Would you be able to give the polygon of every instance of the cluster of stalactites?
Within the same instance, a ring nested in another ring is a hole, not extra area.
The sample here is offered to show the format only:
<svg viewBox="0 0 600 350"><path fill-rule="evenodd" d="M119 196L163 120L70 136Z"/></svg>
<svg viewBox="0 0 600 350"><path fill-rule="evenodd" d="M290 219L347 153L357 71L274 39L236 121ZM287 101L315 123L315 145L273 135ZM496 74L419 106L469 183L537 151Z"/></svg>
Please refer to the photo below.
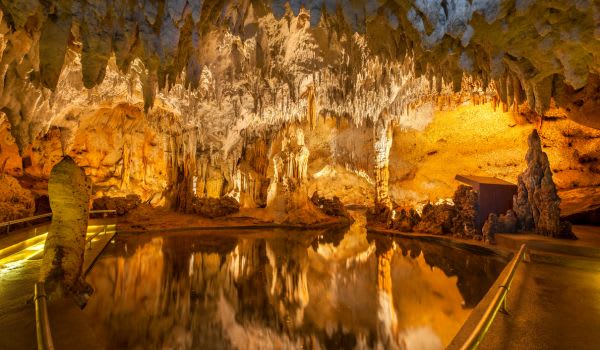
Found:
<svg viewBox="0 0 600 350"><path fill-rule="evenodd" d="M400 115L440 94L446 96L465 88L465 74L478 84L476 97L497 94L502 104L517 106L523 100L540 114L550 105L550 98L567 85L578 90L587 84L589 72L600 72L600 5L595 1L560 2L466 1L408 1L404 2L304 0L263 2L243 0L156 0L114 1L66 0L51 2L36 0L0 0L2 12L2 55L4 90L32 91L44 86L56 92L15 98L10 92L2 91L0 109L7 110L16 133L33 130L26 122L17 128L15 124L32 113L47 114L48 109L27 107L31 101L74 99L74 93L64 94L60 87L64 69L77 59L83 88L96 88L117 71L129 81L129 94L138 87L147 111L159 99L186 119L184 124L203 126L215 119L238 120L232 128L230 122L222 123L216 128L238 131L250 125L258 129L322 114L348 117L360 125L366 120L376 121L383 114ZM27 86L15 86L17 80L27 82Z"/></svg>

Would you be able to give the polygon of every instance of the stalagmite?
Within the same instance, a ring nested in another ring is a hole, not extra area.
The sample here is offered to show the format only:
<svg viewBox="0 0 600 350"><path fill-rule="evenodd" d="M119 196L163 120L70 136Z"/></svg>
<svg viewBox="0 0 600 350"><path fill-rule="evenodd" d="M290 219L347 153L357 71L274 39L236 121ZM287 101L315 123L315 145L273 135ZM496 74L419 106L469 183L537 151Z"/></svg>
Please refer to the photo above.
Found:
<svg viewBox="0 0 600 350"><path fill-rule="evenodd" d="M88 221L91 186L91 182L80 167L76 165L72 158L64 157L52 170L48 186L48 190L53 217L45 244L43 261L40 273L40 281L45 281L47 293L59 296L77 296L87 291L86 284L82 278L82 270Z"/></svg>
<svg viewBox="0 0 600 350"><path fill-rule="evenodd" d="M570 227L561 225L560 218L560 200L552 176L552 171L549 163L547 154L542 151L542 144L537 130L534 130L528 138L528 151L525 159L527 162L527 169L518 177L518 192L514 199L513 208L518 218L519 223L522 229L526 230L534 228L537 233L547 236L558 237L571 237Z"/></svg>

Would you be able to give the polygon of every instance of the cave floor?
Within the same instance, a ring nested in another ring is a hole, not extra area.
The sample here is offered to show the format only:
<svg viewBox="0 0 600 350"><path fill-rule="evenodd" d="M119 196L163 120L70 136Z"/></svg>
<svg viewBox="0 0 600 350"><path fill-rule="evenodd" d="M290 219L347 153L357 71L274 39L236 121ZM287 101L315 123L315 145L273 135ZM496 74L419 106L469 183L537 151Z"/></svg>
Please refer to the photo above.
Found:
<svg viewBox="0 0 600 350"><path fill-rule="evenodd" d="M33 302L33 287L39 276L40 267L42 260L44 240L40 242L36 240L26 245L23 249L0 260L0 349L36 349L35 318L35 310ZM48 306L52 327L52 331L55 336L55 347L60 348L71 348L69 342L75 340L80 344L86 344L84 335L88 330L85 322L81 322L78 308L72 303L54 304L50 302ZM91 240L91 246L86 243L86 249L84 261L84 271L88 270L115 232L108 231L107 234L100 234ZM23 239L32 238L34 229L38 231L47 231L49 224L16 231L10 234ZM90 220L88 228L88 237L91 237L101 229L103 224L109 224L111 219ZM7 243L15 241L12 237L4 238L1 243ZM82 333L82 336L75 337L71 335ZM7 247L3 244L0 249Z"/></svg>

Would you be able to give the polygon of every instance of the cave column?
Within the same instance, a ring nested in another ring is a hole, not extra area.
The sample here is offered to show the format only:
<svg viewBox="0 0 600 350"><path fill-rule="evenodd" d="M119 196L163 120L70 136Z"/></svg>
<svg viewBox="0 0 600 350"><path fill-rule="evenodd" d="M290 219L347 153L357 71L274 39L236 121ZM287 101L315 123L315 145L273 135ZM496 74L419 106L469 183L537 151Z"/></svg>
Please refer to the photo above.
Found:
<svg viewBox="0 0 600 350"><path fill-rule="evenodd" d="M392 205L389 196L389 156L393 138L392 128L389 122L380 118L374 130L375 136L374 144L375 162L375 205L382 205L391 208Z"/></svg>
<svg viewBox="0 0 600 350"><path fill-rule="evenodd" d="M53 215L48 235L45 243L43 260L40 272L40 281L45 282L48 295L69 296L77 296L86 291L86 285L82 278L82 271L89 212L89 204L91 192L91 180L86 176L84 171L71 158L67 156L54 166L51 172L48 185L49 200Z"/></svg>

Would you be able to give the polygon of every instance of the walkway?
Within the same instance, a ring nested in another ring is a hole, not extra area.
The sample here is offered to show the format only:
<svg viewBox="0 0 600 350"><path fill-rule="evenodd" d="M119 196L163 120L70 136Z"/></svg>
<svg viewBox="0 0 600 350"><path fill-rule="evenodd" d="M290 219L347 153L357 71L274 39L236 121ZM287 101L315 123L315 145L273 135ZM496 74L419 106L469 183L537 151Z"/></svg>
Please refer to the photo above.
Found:
<svg viewBox="0 0 600 350"><path fill-rule="evenodd" d="M521 265L517 271L512 287L508 295L508 315L499 313L479 349L595 349L600 345L600 272L589 271L543 263L530 262Z"/></svg>
<svg viewBox="0 0 600 350"><path fill-rule="evenodd" d="M38 278L43 252L44 240L43 236L38 238L31 239L10 255L0 258L0 349L36 349L35 318L33 300L33 287ZM114 225L109 224L107 228L107 234L100 234L92 241L91 250L88 242L85 253L84 271L86 271L114 235ZM15 236L0 240L5 245L0 247L0 251L6 248L7 241L14 245L14 237L31 238L35 229L38 233L47 231L49 224L14 232L10 234ZM105 224L111 222L106 219L91 219L88 228L88 237L103 229ZM64 319L64 317L53 317L54 306L49 305L50 321ZM53 324L53 332L60 332L60 324ZM59 349L61 344L54 343Z"/></svg>
<svg viewBox="0 0 600 350"><path fill-rule="evenodd" d="M479 349L596 349L600 343L600 227L575 226L574 231L579 240L559 240L532 234L503 234L497 235L498 246L516 251L523 242L528 246L527 258L518 268L507 298L508 314L498 313L488 332L480 345ZM449 348L459 349L483 314L498 286L495 285L473 312Z"/></svg>

